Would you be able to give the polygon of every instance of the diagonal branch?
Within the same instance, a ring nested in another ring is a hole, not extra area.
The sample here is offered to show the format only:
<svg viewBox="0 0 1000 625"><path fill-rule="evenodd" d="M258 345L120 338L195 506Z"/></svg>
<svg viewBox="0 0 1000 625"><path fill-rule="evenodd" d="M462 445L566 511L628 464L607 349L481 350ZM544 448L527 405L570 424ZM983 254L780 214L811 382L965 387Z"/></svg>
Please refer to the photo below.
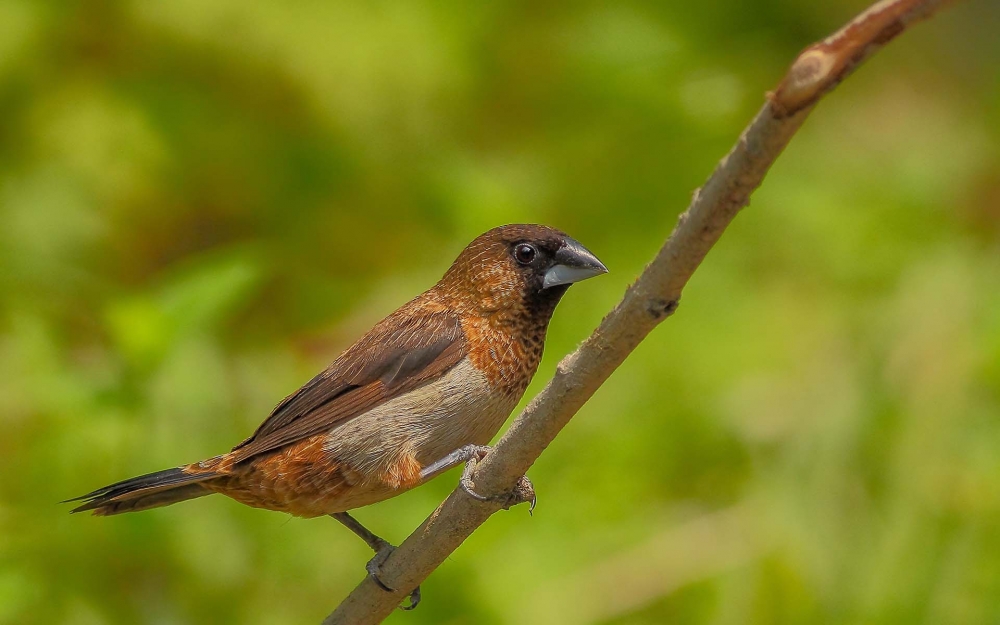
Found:
<svg viewBox="0 0 1000 625"><path fill-rule="evenodd" d="M848 76L861 63L913 23L932 14L950 0L881 0L829 37L803 51L736 144L695 196L665 245L591 336L575 351L562 360L553 379L527 407L473 474L477 491L486 494L508 491L580 408L591 397L652 329L676 310L684 285L739 211L749 203L749 197L821 97ZM496 503L476 501L457 488L383 564L381 578L387 585L401 590L386 593L368 577L324 620L324 625L367 623L379 623L454 550L501 506Z"/></svg>

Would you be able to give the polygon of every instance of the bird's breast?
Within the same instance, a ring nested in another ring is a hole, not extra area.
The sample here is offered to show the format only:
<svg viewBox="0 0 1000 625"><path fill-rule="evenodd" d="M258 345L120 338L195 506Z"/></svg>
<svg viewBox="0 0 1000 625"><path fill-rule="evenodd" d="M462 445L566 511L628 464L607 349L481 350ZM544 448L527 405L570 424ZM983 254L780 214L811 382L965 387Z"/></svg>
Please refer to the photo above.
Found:
<svg viewBox="0 0 1000 625"><path fill-rule="evenodd" d="M478 371L482 373L492 387L520 398L536 371L542 355L545 334L544 327L537 331L523 332L517 329L518 317L508 311L504 314L463 320L462 327L469 344L469 359Z"/></svg>

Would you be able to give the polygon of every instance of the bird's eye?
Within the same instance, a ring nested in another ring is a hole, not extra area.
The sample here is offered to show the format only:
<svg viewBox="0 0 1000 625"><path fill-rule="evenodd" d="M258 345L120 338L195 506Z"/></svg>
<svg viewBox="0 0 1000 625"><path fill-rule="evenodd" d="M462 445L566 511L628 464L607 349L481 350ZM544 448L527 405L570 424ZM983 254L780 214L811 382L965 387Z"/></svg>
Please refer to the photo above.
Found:
<svg viewBox="0 0 1000 625"><path fill-rule="evenodd" d="M537 252L534 246L522 243L516 246L514 250L514 257L517 262L523 265L528 265L535 259Z"/></svg>

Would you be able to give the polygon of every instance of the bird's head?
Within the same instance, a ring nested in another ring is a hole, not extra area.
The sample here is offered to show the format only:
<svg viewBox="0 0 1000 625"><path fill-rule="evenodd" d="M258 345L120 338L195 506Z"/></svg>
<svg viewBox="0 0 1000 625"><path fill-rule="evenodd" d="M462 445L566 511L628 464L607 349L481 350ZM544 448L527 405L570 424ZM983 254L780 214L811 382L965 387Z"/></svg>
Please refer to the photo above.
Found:
<svg viewBox="0 0 1000 625"><path fill-rule="evenodd" d="M547 323L556 304L571 284L608 272L607 268L585 247L561 231L545 226L529 224L514 224L494 228L476 238L464 249L436 287L446 293L455 303L468 311L489 315L500 312L502 316L521 317L525 314Z"/></svg>

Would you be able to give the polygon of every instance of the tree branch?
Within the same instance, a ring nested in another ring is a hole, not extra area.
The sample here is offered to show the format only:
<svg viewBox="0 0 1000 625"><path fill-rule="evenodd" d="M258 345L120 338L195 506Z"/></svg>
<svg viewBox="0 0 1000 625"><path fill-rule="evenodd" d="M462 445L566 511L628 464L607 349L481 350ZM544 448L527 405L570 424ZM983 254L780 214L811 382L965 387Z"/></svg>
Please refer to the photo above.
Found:
<svg viewBox="0 0 1000 625"><path fill-rule="evenodd" d="M653 328L676 310L684 285L739 211L748 204L749 196L822 96L843 80L867 58L916 21L929 16L950 0L880 0L837 32L803 51L733 148L700 189L661 250L591 336L580 347L560 362L554 377L523 411L473 475L478 493L497 494L510 490L570 419L597 390ZM385 592L368 577L324 621L324 625L379 623L481 524L500 508L500 504L476 501L458 488L407 538L382 566L382 580L397 592Z"/></svg>

